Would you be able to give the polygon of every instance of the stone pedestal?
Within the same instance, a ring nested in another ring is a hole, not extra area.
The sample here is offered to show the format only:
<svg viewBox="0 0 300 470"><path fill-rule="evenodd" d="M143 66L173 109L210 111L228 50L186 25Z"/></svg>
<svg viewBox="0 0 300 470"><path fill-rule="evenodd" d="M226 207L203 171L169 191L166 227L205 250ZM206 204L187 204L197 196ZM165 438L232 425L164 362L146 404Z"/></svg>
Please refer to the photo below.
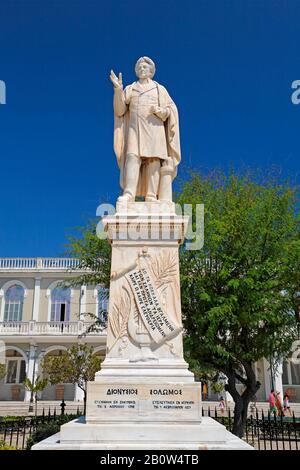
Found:
<svg viewBox="0 0 300 470"><path fill-rule="evenodd" d="M88 384L86 419L72 422L62 426L60 436L53 437L34 447L38 449L44 448L97 449L198 449L221 448L251 448L247 444L231 435L225 428L210 418L201 418L201 385L195 381L183 357L178 247L183 242L188 222L188 217L176 215L173 202L117 204L117 213L113 216L107 216L103 222L112 246L111 278L108 323L107 353L101 369L96 375L95 381Z"/></svg>
<svg viewBox="0 0 300 470"><path fill-rule="evenodd" d="M104 225L112 245L112 254L107 353L100 372L96 374L96 381L106 381L113 378L133 380L138 376L140 382L154 379L160 381L166 377L169 381L193 381L193 375L188 371L188 367L183 358L178 246L183 242L188 221L188 217L176 216L173 203L127 203L127 205L117 205L117 212L115 216L105 218Z"/></svg>

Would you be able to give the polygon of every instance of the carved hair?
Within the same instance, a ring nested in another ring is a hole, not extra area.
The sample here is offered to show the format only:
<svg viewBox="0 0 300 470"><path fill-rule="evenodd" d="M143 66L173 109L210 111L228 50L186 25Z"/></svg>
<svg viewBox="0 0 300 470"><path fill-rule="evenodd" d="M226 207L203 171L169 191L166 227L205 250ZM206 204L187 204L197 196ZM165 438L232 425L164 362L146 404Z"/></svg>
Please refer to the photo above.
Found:
<svg viewBox="0 0 300 470"><path fill-rule="evenodd" d="M155 64L149 57L145 56L139 58L135 65L135 72L137 76L138 74L138 67L142 61L150 65L151 71L151 77L152 79L154 75L156 70L155 65Z"/></svg>

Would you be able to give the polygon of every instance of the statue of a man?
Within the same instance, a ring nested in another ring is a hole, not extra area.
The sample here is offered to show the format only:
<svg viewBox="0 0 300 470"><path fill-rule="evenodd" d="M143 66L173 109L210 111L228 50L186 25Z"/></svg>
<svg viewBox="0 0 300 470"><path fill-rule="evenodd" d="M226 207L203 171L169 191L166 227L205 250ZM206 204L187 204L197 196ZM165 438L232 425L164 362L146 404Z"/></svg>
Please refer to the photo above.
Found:
<svg viewBox="0 0 300 470"><path fill-rule="evenodd" d="M155 64L149 57L140 57L135 66L135 72L139 80L126 87L123 91L122 74L118 77L111 70L110 78L114 86L114 148L120 169L120 183L123 190L123 195L119 197L118 201L134 201L136 196L144 196L146 202L153 202L159 200L172 200L172 191L171 184L177 173L177 166L181 160L180 147L178 114L176 106L163 86L152 80L155 73Z"/></svg>

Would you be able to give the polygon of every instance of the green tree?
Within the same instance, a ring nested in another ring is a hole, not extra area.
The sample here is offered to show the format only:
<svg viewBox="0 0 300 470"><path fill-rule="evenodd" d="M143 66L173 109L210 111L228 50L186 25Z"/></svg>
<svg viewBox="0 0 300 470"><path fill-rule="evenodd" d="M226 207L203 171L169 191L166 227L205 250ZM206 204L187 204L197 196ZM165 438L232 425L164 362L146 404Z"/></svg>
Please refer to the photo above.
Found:
<svg viewBox="0 0 300 470"><path fill-rule="evenodd" d="M97 235L97 221L92 220L84 227L77 227L77 236L73 235L68 237L68 242L66 245L66 256L67 256L79 259L79 264L77 268L81 272L69 281L68 284L75 285L102 285L109 288L110 278L111 252L111 247L109 243L106 239L100 239Z"/></svg>
<svg viewBox="0 0 300 470"><path fill-rule="evenodd" d="M261 384L256 379L253 366L255 362L264 357L273 357L277 361L289 354L292 343L297 336L295 310L295 293L299 291L299 218L297 214L297 190L287 184L280 184L270 177L261 182L255 175L239 176L233 172L228 176L219 171L207 176L193 173L183 185L177 201L181 204L205 204L205 238L203 250L194 251L181 250L181 279L183 319L186 332L185 337L186 356L192 368L203 367L226 375L228 381L226 388L232 396L235 403L233 432L239 437L243 436L249 402L253 399ZM243 392L238 392L237 380L245 386ZM294 274L291 273L290 259L293 259Z"/></svg>
<svg viewBox="0 0 300 470"><path fill-rule="evenodd" d="M53 385L60 383L69 383L76 384L84 392L84 415L86 412L86 396L87 382L90 381L94 381L95 373L101 368L101 359L97 356L93 354L93 347L86 344L79 344L71 347L67 352L63 352L62 356L55 356L45 355L42 366L44 373L47 374L49 382Z"/></svg>
<svg viewBox="0 0 300 470"><path fill-rule="evenodd" d="M65 255L71 257L78 259L79 263L77 267L78 273L73 278L68 279L67 283L62 283L63 287L73 286L90 285L95 286L100 285L109 289L110 279L111 255L111 246L107 240L99 238L97 234L97 221L92 220L84 227L77 227L77 235L72 235L68 237L68 242L66 245ZM91 312L84 313L86 320L92 322L82 336L83 337L92 332L102 331L106 326L106 321L102 321L107 317L107 311L102 311L103 315L98 316Z"/></svg>
<svg viewBox="0 0 300 470"><path fill-rule="evenodd" d="M46 386L47 386L48 380L46 379L41 378L38 376L33 382L27 377L25 378L24 383L25 388L30 391L35 400L35 416L37 416L37 394L42 391L43 391ZM32 400L30 400L30 403L32 403Z"/></svg>

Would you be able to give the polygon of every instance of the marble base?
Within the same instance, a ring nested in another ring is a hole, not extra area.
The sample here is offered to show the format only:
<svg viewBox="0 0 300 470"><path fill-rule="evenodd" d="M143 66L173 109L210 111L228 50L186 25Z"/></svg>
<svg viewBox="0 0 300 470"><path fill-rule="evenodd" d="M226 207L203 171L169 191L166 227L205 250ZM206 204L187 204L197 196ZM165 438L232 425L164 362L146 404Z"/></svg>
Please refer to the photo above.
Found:
<svg viewBox="0 0 300 470"><path fill-rule="evenodd" d="M126 423L130 427L133 423L142 424L140 423L157 425L158 421L163 424L170 423L179 423L192 424L201 422L201 384L196 382L192 383L166 381L159 383L156 380L147 382L138 380L129 382L120 381L116 382L110 380L105 382L102 376L102 382L88 382L87 394L88 398L86 414L86 420L87 424L95 423L97 424L120 423Z"/></svg>
<svg viewBox="0 0 300 470"><path fill-rule="evenodd" d="M129 215L135 214L133 215L164 214L169 214L175 215L175 203L171 201L141 202L123 202L117 201L116 206L116 214L118 215L122 214Z"/></svg>
<svg viewBox="0 0 300 470"><path fill-rule="evenodd" d="M95 382L101 382L105 383L114 382L131 382L136 380L140 383L152 381L160 382L190 382L194 383L194 374L188 370L188 364L182 359L157 358L156 360L150 361L143 361L135 362L129 359L116 358L106 358L101 366L101 370L96 373L95 378Z"/></svg>
<svg viewBox="0 0 300 470"><path fill-rule="evenodd" d="M33 446L31 450L255 450L251 446L231 433L221 424L209 417L203 417L201 423L188 424L184 423L138 423L114 423L86 424L83 417L61 426L61 432L50 437Z"/></svg>

